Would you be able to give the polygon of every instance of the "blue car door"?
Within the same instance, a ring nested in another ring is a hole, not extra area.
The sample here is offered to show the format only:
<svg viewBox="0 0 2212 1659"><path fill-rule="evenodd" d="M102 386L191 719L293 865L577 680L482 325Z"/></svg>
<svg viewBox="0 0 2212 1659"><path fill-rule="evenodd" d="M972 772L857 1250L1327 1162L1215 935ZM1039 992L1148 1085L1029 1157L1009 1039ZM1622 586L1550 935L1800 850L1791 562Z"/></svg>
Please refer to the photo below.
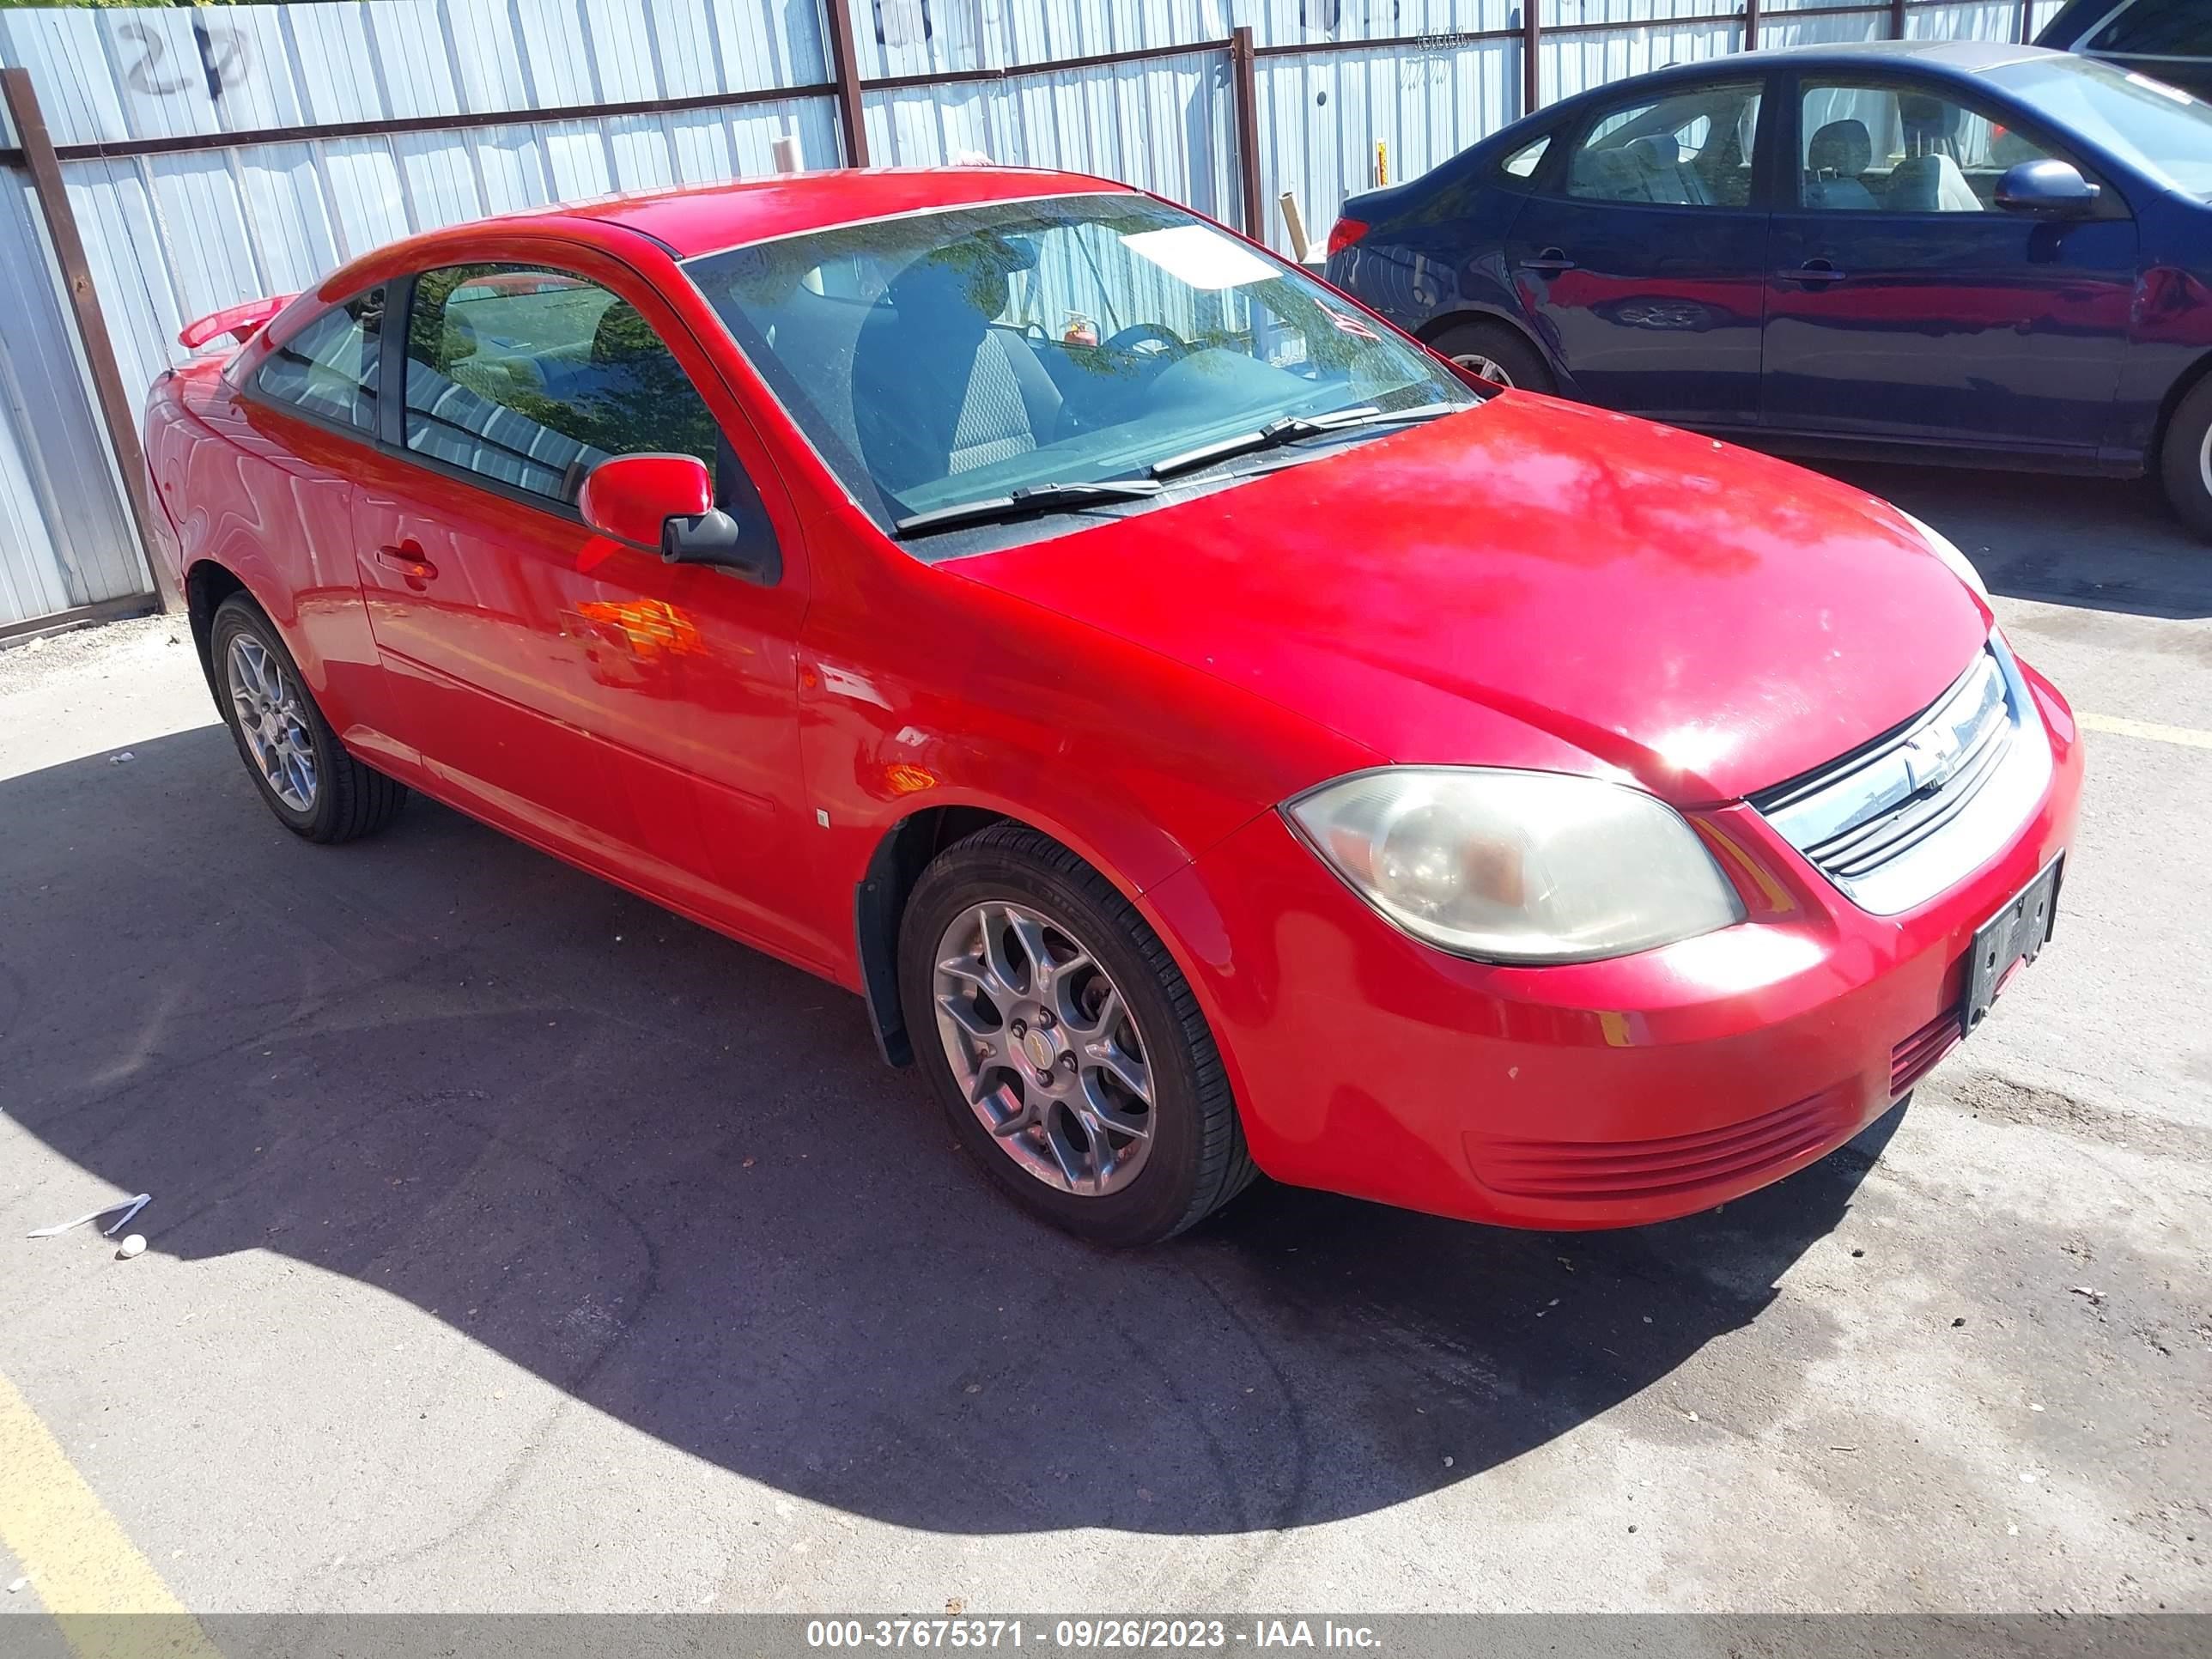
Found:
<svg viewBox="0 0 2212 1659"><path fill-rule="evenodd" d="M1522 305L1568 373L1571 393L1607 407L1699 427L1751 426L1757 418L1767 213L1754 181L1765 76L1736 74L1607 105L1565 137L1564 155L1547 157L1538 187L1516 217L1506 241L1506 260Z"/></svg>
<svg viewBox="0 0 2212 1659"><path fill-rule="evenodd" d="M1807 76L1785 92L1794 157L1771 228L1762 400L1765 425L1778 431L2028 451L2080 459L2113 439L2114 398L2137 273L2137 228L2124 201L2107 186L2089 216L2061 221L2012 212L1996 205L1997 180L2014 163L2064 155L1992 106L1960 94L1948 83L1887 74Z"/></svg>

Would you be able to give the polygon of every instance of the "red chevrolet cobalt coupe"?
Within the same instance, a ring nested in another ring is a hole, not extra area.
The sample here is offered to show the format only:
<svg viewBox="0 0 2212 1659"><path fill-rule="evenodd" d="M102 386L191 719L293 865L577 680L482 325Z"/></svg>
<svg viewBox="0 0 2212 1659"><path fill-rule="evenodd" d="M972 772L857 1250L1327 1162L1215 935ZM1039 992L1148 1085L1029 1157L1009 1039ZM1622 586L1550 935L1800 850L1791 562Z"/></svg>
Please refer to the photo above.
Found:
<svg viewBox="0 0 2212 1659"><path fill-rule="evenodd" d="M2009 650L1970 565L1935 532L1862 492L1700 437L1472 380L1294 267L1151 195L1067 174L968 169L802 176L545 210L431 233L356 261L308 295L227 312L185 332L245 342L161 379L146 419L152 481L211 688L268 806L302 837L337 842L382 828L414 788L864 997L884 1056L923 1066L964 1145L1015 1200L1073 1233L1122 1244L1174 1235L1233 1196L1255 1173L1468 1219L1546 1227L1619 1226L1708 1208L1819 1158L1906 1093L2049 935L2081 767L2067 703Z"/></svg>

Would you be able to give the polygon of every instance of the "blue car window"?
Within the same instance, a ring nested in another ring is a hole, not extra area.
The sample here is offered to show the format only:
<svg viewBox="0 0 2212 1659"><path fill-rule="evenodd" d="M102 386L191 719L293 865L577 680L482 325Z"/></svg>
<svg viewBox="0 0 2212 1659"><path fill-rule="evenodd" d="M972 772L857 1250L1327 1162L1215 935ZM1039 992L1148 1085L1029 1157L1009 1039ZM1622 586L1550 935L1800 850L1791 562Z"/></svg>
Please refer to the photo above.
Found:
<svg viewBox="0 0 2212 1659"><path fill-rule="evenodd" d="M1583 200L1697 207L1741 207L1748 204L1760 93L1754 82L1703 87L1607 112L1599 117L1568 158L1565 194Z"/></svg>
<svg viewBox="0 0 2212 1659"><path fill-rule="evenodd" d="M1991 210L2000 178L2014 165L2050 157L2051 152L2000 123L1941 94L1893 86L1812 83L1803 89L1801 112L1801 203L1816 210L1907 213L1978 213Z"/></svg>
<svg viewBox="0 0 2212 1659"><path fill-rule="evenodd" d="M2068 55L2031 58L1998 67L1987 78L2059 130L2077 135L2141 171L2160 186L2202 198L2212 197L2212 106L2157 80L2095 59Z"/></svg>
<svg viewBox="0 0 2212 1659"><path fill-rule="evenodd" d="M1515 151L1499 164L1501 173L1511 177L1523 179L1534 177L1551 144L1551 136L1547 134Z"/></svg>

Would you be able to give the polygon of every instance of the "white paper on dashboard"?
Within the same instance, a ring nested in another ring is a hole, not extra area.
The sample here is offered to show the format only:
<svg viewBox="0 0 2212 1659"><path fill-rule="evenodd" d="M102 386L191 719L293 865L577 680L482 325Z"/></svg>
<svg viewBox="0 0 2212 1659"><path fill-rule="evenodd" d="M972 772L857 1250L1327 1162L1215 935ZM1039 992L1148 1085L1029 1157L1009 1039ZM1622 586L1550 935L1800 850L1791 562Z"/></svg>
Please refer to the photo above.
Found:
<svg viewBox="0 0 2212 1659"><path fill-rule="evenodd" d="M1123 235L1121 240L1133 252L1194 288L1204 290L1221 290L1271 278L1279 274L1273 266L1234 240L1205 225L1191 224Z"/></svg>

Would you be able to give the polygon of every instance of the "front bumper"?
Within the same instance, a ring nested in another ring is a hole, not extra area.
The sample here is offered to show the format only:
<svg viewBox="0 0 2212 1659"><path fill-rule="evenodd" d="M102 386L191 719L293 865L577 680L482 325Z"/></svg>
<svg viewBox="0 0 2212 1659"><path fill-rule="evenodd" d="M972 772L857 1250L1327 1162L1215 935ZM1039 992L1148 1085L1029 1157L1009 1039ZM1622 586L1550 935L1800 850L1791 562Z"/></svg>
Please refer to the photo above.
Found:
<svg viewBox="0 0 2212 1659"><path fill-rule="evenodd" d="M1466 1219L1546 1228L1618 1227L1693 1213L1795 1172L1848 1139L1901 1096L1951 1046L1972 933L2070 843L2082 765L2070 709L2047 681L2025 669L2053 754L2051 777L2033 811L1985 863L1936 899L1897 916L1858 909L1744 805L1694 815L1746 898L1748 920L1721 933L1605 963L1544 968L1484 965L1439 953L1392 928L1337 880L1271 812L1146 895L1206 1009L1230 1069L1254 1159L1273 1178Z"/></svg>

